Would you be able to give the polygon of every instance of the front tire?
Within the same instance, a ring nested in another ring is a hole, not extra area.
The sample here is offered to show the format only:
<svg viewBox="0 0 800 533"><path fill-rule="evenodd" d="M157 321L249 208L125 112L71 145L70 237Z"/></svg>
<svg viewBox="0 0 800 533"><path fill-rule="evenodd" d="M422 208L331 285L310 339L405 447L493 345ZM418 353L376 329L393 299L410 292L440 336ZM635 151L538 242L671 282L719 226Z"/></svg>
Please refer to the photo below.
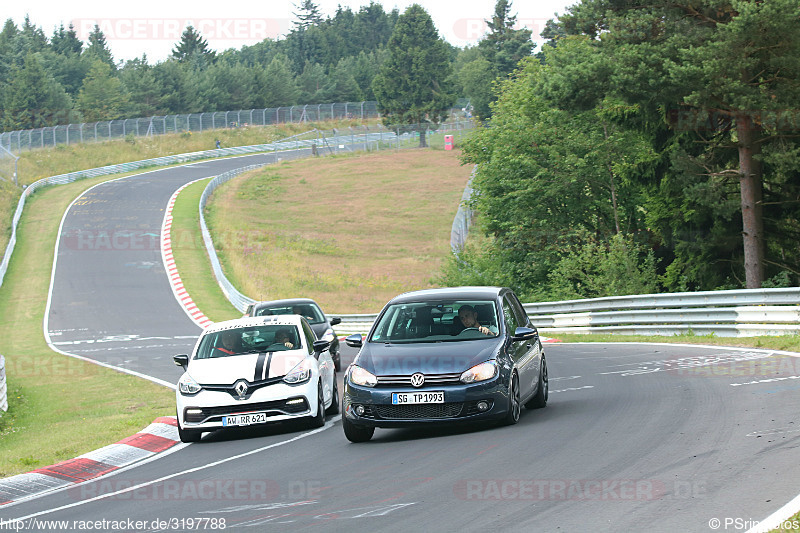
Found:
<svg viewBox="0 0 800 533"><path fill-rule="evenodd" d="M543 355L541 362L540 374L537 392L532 399L525 404L526 409L537 409L546 407L549 394L549 384L546 360Z"/></svg>
<svg viewBox="0 0 800 533"><path fill-rule="evenodd" d="M332 400L330 405L326 411L326 415L337 415L340 411L340 401L337 382L335 373L334 372L333 381L333 385Z"/></svg>
<svg viewBox="0 0 800 533"><path fill-rule="evenodd" d="M200 442L203 432L198 430L186 430L181 427L180 420L177 424L179 438L181 442L185 443L189 443Z"/></svg>
<svg viewBox="0 0 800 533"><path fill-rule="evenodd" d="M310 424L309 424L311 428L318 428L323 426L325 422L325 415L324 400L321 382L322 381L318 382L317 401L317 415L310 418Z"/></svg>
<svg viewBox="0 0 800 533"><path fill-rule="evenodd" d="M374 427L356 425L349 421L345 414L342 418L343 427L346 438L351 442L355 443L366 442L370 440L374 433Z"/></svg>
<svg viewBox="0 0 800 533"><path fill-rule="evenodd" d="M503 425L514 425L519 421L521 409L521 402L518 376L515 371L512 375L509 386L509 406L508 411L503 421Z"/></svg>

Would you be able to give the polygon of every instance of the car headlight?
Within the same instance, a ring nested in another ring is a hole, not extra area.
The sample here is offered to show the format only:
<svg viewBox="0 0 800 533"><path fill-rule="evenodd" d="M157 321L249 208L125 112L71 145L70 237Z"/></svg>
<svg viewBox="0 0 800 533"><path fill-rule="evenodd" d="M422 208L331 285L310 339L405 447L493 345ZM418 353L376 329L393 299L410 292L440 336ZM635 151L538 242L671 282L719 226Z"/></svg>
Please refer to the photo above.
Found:
<svg viewBox="0 0 800 533"><path fill-rule="evenodd" d="M350 370L350 380L355 384L370 387L377 385L377 377L364 369L356 365L351 365Z"/></svg>
<svg viewBox="0 0 800 533"><path fill-rule="evenodd" d="M297 384L305 382L311 378L312 370L312 362L308 359L304 359L292 369L289 373L284 376L283 381L289 384Z"/></svg>
<svg viewBox="0 0 800 533"><path fill-rule="evenodd" d="M332 342L333 341L335 337L332 328L328 328L323 334L320 340L324 340L328 342Z"/></svg>
<svg viewBox="0 0 800 533"><path fill-rule="evenodd" d="M198 393L203 389L192 377L185 373L180 379L178 385L180 393L186 395L193 395Z"/></svg>
<svg viewBox="0 0 800 533"><path fill-rule="evenodd" d="M496 376L497 372L497 364L493 359L479 364L462 373L460 377L460 382L467 384L488 380Z"/></svg>

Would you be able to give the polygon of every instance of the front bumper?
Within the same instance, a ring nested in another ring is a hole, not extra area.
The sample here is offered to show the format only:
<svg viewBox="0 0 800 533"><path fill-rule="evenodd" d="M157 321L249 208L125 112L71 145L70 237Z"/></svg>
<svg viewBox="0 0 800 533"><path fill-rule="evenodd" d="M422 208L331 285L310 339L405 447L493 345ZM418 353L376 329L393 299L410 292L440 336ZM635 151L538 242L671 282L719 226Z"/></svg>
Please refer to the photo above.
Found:
<svg viewBox="0 0 800 533"><path fill-rule="evenodd" d="M283 383L277 383L258 389L247 400L238 400L227 392L208 390L203 390L195 395L186 395L176 392L176 399L178 422L183 429L209 431L223 428L223 416L262 412L266 414L267 423L296 419L315 415L317 403L317 380L311 379L307 383L299 385L290 385Z"/></svg>
<svg viewBox="0 0 800 533"><path fill-rule="evenodd" d="M363 426L391 428L392 427L406 427L424 424L465 423L497 419L506 415L508 408L508 387L499 376L484 382L466 385L434 385L420 389L404 387L391 387L383 386L370 388L353 384L346 380L343 397L343 414L352 423ZM444 391L445 402L440 404L422 404L392 405L392 393L435 391ZM482 402L488 403L488 409L481 411L478 406ZM358 406L364 409L360 415L356 413Z"/></svg>

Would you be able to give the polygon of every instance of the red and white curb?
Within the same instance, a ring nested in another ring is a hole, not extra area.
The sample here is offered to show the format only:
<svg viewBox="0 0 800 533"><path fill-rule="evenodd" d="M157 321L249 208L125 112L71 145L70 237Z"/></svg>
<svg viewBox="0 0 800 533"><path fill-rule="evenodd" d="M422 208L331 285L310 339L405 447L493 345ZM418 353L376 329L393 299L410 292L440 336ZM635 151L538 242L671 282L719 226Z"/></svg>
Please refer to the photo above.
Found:
<svg viewBox="0 0 800 533"><path fill-rule="evenodd" d="M0 506L5 505L94 479L162 452L180 443L178 434L176 417L158 417L148 427L137 433L118 442L69 460L50 466L37 469L31 472L0 479Z"/></svg>
<svg viewBox="0 0 800 533"><path fill-rule="evenodd" d="M200 180L196 180L182 186L173 194L168 203L166 210L161 233L161 249L162 257L172 290L176 298L191 320L201 327L205 328L212 324L211 320L203 314L194 302L186 290L177 269L172 250L171 230L172 226L173 218L172 214L176 200L180 192L186 187Z"/></svg>

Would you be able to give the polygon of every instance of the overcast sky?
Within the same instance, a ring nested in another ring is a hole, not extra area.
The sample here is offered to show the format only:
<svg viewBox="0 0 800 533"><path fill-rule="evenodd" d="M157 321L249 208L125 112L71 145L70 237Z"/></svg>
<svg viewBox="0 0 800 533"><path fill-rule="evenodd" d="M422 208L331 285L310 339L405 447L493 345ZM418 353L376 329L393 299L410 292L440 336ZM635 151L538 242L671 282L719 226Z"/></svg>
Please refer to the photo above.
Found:
<svg viewBox="0 0 800 533"><path fill-rule="evenodd" d="M67 27L71 21L84 42L95 23L100 24L115 60L129 60L146 53L150 64L166 59L186 26L191 24L200 31L212 49L219 51L256 43L268 37L274 39L284 36L290 29L301 0L267 0L260 3L219 1L212 3L182 0L147 0L117 1L79 0L75 2L60 0L34 0L30 2L3 2L2 19L12 18L20 27L26 15L50 37L55 27L62 23ZM486 31L484 22L493 13L496 0L417 0L430 14L441 36L453 45L462 46L476 43ZM562 13L578 0L545 0L537 2L512 0L512 13L517 13L517 24L531 29L536 40L546 21ZM369 4L369 0L316 0L324 17L333 15L338 4L356 11L360 6ZM413 0L379 0L387 12L396 7L402 12Z"/></svg>

